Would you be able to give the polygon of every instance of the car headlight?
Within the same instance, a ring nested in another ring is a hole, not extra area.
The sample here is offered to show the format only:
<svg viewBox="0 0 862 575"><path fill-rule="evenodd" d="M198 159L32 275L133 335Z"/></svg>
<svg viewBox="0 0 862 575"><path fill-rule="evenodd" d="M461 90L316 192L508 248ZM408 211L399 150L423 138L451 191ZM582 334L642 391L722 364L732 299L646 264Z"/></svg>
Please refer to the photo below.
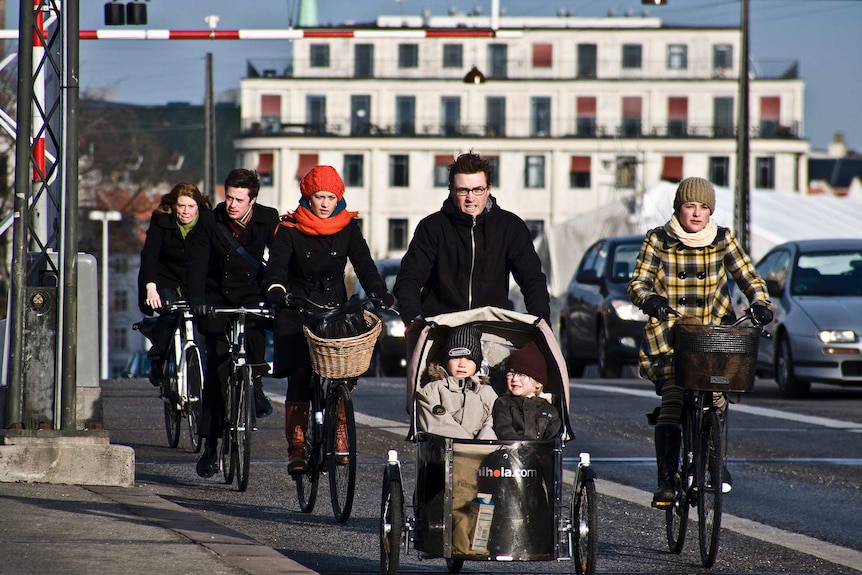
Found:
<svg viewBox="0 0 862 575"><path fill-rule="evenodd" d="M647 317L639 308L629 301L625 300L612 300L611 303L618 317L623 320L628 321L647 321Z"/></svg>
<svg viewBox="0 0 862 575"><path fill-rule="evenodd" d="M404 323L401 319L391 319L386 322L387 331L390 337L404 337L406 330Z"/></svg>
<svg viewBox="0 0 862 575"><path fill-rule="evenodd" d="M854 331L850 330L818 330L818 336L821 342L825 344L842 343L854 343L857 341L857 337Z"/></svg>

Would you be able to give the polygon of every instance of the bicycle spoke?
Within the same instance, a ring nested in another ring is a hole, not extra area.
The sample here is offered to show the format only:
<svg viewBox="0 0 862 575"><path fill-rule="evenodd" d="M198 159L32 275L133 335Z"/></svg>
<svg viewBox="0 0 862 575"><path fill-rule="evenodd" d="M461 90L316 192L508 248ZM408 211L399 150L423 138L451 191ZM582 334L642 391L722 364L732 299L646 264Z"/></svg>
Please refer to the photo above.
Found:
<svg viewBox="0 0 862 575"><path fill-rule="evenodd" d="M698 502L698 520L701 560L704 567L711 567L716 559L719 543L722 507L722 491L721 484L724 461L724 454L718 414L711 410L703 419L698 476L699 497Z"/></svg>
<svg viewBox="0 0 862 575"><path fill-rule="evenodd" d="M197 432L197 423L201 413L202 406L203 378L202 365L199 348L192 346L186 350L184 370L185 376L186 398L185 407L190 443L193 452L198 454L202 445L201 439Z"/></svg>
<svg viewBox="0 0 862 575"><path fill-rule="evenodd" d="M237 470L237 485L239 492L247 489L250 473L251 451L251 440L253 409L251 373L251 367L247 365L241 367L238 373L238 382L236 406L236 448Z"/></svg>
<svg viewBox="0 0 862 575"><path fill-rule="evenodd" d="M326 413L326 428L328 432L327 445L327 466L329 474L332 509L337 521L344 522L349 518L353 503L356 477L356 433L352 399L347 385L340 383L334 386Z"/></svg>

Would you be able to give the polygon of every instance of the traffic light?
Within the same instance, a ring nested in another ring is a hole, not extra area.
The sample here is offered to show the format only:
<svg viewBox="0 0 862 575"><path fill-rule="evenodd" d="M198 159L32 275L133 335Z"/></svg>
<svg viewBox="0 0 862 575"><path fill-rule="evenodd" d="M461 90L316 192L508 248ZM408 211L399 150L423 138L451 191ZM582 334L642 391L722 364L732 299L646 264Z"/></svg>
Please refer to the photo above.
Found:
<svg viewBox="0 0 862 575"><path fill-rule="evenodd" d="M105 25L111 26L134 25L147 25L147 12L146 3L139 1L132 1L124 5L120 0L114 0L105 4L104 9L104 13Z"/></svg>

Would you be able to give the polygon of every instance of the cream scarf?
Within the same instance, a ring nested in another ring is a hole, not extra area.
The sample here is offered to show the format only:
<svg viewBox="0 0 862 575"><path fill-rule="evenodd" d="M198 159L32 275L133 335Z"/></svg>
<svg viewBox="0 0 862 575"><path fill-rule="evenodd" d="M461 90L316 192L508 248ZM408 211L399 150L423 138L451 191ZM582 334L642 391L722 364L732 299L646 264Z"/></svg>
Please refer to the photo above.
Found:
<svg viewBox="0 0 862 575"><path fill-rule="evenodd" d="M717 233L717 224L711 219L703 229L698 232L692 233L685 230L674 213L669 221L665 224L664 228L667 234L681 241L685 246L695 248L705 247L711 244L715 238Z"/></svg>

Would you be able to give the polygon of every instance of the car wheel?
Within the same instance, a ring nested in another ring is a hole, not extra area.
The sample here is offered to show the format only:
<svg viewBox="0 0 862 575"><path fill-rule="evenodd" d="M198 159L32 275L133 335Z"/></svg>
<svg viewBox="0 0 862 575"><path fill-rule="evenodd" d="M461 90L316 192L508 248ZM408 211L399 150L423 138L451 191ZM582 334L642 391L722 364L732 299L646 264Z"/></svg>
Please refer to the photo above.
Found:
<svg viewBox="0 0 862 575"><path fill-rule="evenodd" d="M567 366L568 376L571 378L578 378L583 377L585 367L585 363L580 360L576 360L571 352L569 340L565 326L561 324L560 327L560 347Z"/></svg>
<svg viewBox="0 0 862 575"><path fill-rule="evenodd" d="M605 378L617 378L621 377L622 367L619 363L611 363L609 356L608 343L607 335L603 326L599 326L597 338L598 352L598 365L600 377Z"/></svg>
<svg viewBox="0 0 862 575"><path fill-rule="evenodd" d="M789 338L785 335L781 339L779 343L775 369L775 379L778 386L783 395L788 398L802 398L807 396L810 392L810 382L800 381L793 372L791 347Z"/></svg>

